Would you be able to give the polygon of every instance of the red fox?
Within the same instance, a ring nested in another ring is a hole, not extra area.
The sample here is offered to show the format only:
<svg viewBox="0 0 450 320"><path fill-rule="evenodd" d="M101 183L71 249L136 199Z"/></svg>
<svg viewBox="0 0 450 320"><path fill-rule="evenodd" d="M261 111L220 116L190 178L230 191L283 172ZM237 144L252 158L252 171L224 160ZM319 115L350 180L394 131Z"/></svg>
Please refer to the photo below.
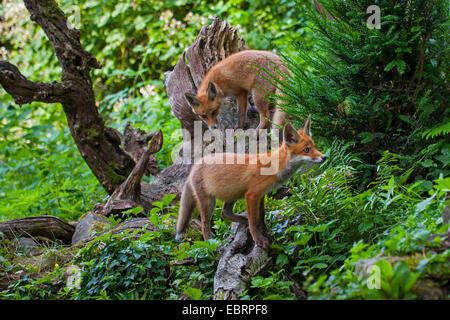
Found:
<svg viewBox="0 0 450 320"><path fill-rule="evenodd" d="M265 98L269 92L274 93L277 91L275 86L261 76L259 71L251 65L259 66L269 70L276 70L278 67L284 74L288 74L289 70L282 64L281 60L276 54L267 51L245 50L231 55L219 62L210 69L202 81L197 91L197 95L186 93L185 98L188 103L196 114L207 124L210 129L214 128L221 104L223 98L227 96L234 96L237 100L239 111L239 120L235 128L243 128L246 120L247 103L248 93L252 91L253 99L256 107L260 115L260 121L257 129L263 129L267 127L270 118L269 109L269 103ZM277 108L272 121L281 126L284 124L285 113Z"/></svg>
<svg viewBox="0 0 450 320"><path fill-rule="evenodd" d="M322 163L327 157L316 149L310 133L310 117L308 117L301 129L297 132L290 124L286 124L283 130L283 142L279 148L268 153L252 154L219 153L207 155L193 164L182 193L176 231L176 240L180 240L186 229L191 219L196 206L200 209L201 222L203 238L206 240L215 237L210 228L211 217L215 208L215 198L223 200L222 218L248 225L255 244L267 248L269 244L270 234L264 220L264 195L270 192L277 186L289 179L304 162ZM247 204L247 213L248 219L232 212L235 201L245 197ZM235 162L237 156L245 156L245 164L239 164ZM263 170L271 167L276 167L268 174L264 174ZM226 164L229 159L234 160L233 164Z"/></svg>

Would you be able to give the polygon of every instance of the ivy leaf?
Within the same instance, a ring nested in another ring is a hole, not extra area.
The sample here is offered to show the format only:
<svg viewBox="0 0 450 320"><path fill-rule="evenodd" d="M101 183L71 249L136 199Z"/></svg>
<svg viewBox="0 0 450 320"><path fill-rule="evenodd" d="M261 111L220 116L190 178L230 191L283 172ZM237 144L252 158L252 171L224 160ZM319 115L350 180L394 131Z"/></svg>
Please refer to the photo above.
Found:
<svg viewBox="0 0 450 320"><path fill-rule="evenodd" d="M287 255L283 254L281 254L277 257L276 261L276 265L280 266L281 267L285 265L289 262Z"/></svg>
<svg viewBox="0 0 450 320"><path fill-rule="evenodd" d="M437 166L431 159L427 159L421 162L421 164L422 166L427 168L430 167L435 167Z"/></svg>
<svg viewBox="0 0 450 320"><path fill-rule="evenodd" d="M202 291L199 289L191 287L189 287L184 290L185 294L189 296L192 300L199 300L201 299Z"/></svg>

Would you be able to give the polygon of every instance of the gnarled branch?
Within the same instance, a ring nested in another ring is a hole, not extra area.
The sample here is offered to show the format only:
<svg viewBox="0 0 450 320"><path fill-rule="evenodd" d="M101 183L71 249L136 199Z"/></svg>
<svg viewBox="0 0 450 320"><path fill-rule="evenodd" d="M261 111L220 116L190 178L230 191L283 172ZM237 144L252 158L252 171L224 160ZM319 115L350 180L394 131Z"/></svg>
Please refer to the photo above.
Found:
<svg viewBox="0 0 450 320"><path fill-rule="evenodd" d="M62 83L38 83L30 81L24 76L21 74L17 67L10 63L5 61L0 61L0 83L7 92L11 94L17 104L21 105L35 101L50 103L60 102L61 103L69 96L72 90L72 84L69 80Z"/></svg>
<svg viewBox="0 0 450 320"><path fill-rule="evenodd" d="M70 27L70 24L62 11L54 0L24 0L24 4L30 13L30 19L41 26L54 48L56 56L60 63L63 71L62 80L77 80L91 82L89 74L91 68L101 68L100 64L93 55L82 48L80 41L80 33L77 29Z"/></svg>

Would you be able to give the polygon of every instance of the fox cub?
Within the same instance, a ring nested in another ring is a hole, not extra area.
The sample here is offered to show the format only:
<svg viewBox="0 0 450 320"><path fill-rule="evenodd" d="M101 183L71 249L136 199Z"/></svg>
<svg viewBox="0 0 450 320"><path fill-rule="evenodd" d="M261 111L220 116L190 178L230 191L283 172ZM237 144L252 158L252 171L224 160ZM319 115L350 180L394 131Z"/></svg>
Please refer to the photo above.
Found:
<svg viewBox="0 0 450 320"><path fill-rule="evenodd" d="M311 121L309 116L301 129L297 132L290 124L286 124L283 130L283 142L279 148L268 153L252 154L217 153L206 156L193 164L182 193L179 214L176 229L176 240L180 240L186 229L191 219L197 204L200 211L203 238L206 240L215 237L210 228L211 218L216 205L215 201L216 197L223 201L222 218L248 225L253 239L256 244L264 248L268 248L270 234L264 220L264 198L265 194L272 191L276 186L281 184L291 177L304 162L322 163L327 157L317 150L311 137L310 128ZM247 203L247 218L236 214L232 212L235 201L241 198L245 198ZM237 164L236 158L241 155L245 160L245 164Z"/></svg>
<svg viewBox="0 0 450 320"><path fill-rule="evenodd" d="M285 74L289 74L289 70L282 64L281 60L276 54L267 51L245 50L231 55L219 62L210 69L202 81L197 91L197 95L186 93L185 98L188 103L196 114L207 124L210 129L214 128L221 104L223 98L227 96L234 96L237 100L239 111L239 120L235 128L243 128L246 120L247 103L248 93L252 91L253 99L256 107L260 115L260 121L257 129L263 129L267 127L270 118L269 109L269 103L265 98L269 92L274 93L278 90L268 81L261 76L259 71L252 66L256 65L264 68L269 71L278 68ZM277 107L273 119L276 124L283 126L285 114Z"/></svg>

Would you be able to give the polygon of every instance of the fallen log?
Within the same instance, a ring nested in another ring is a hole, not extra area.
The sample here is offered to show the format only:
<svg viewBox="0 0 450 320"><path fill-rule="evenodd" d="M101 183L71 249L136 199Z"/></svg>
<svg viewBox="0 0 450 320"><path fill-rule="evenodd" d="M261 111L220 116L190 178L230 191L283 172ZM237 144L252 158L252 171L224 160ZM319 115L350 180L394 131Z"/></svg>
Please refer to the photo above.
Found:
<svg viewBox="0 0 450 320"><path fill-rule="evenodd" d="M12 239L22 236L32 238L44 237L54 241L59 241L65 244L71 244L73 234L75 230L74 226L71 225L56 217L44 215L45 216L37 216L21 218L7 221L0 222L0 232L4 234L7 238Z"/></svg>
<svg viewBox="0 0 450 320"><path fill-rule="evenodd" d="M231 243L225 246L222 252L214 279L214 300L237 300L242 293L248 288L252 277L257 275L265 270L271 263L272 258L268 255L268 251L258 246L255 246L251 235L247 226L239 224L236 229L235 233L231 239Z"/></svg>

